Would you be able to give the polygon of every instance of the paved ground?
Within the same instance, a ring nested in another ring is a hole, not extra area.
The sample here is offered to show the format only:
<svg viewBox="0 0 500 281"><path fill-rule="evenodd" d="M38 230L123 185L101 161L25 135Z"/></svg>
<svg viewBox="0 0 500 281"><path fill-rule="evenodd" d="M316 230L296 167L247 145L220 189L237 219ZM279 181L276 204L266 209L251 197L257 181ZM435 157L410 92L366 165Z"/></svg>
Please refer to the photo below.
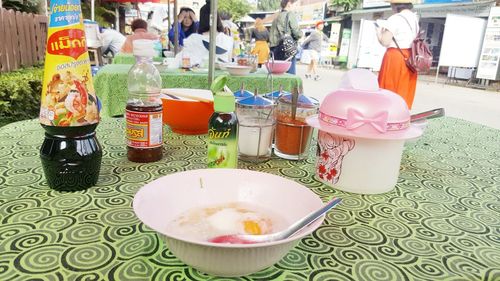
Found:
<svg viewBox="0 0 500 281"><path fill-rule="evenodd" d="M467 120L473 122L500 129L500 92L494 92L463 87L460 87L442 83L434 83L434 77L424 76L419 78L416 95L412 111L412 113L415 113L441 107L445 108L446 115ZM303 78L306 71L306 66L298 65L296 73L304 79L304 92L308 95L315 97L321 101L326 95L334 90L338 87L340 80L345 71L336 69L320 69L319 72L322 78L320 81L316 81Z"/></svg>

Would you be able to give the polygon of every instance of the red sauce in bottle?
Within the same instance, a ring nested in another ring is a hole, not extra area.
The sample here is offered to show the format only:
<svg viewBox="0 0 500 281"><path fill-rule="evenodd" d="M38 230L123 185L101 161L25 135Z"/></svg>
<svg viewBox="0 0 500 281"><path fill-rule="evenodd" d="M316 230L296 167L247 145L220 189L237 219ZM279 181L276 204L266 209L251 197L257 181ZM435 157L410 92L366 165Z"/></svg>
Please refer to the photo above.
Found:
<svg viewBox="0 0 500 281"><path fill-rule="evenodd" d="M157 103L142 105L137 105L129 102L126 107L127 131L127 157L130 161L142 163L153 162L162 159L162 136L163 132L162 127L162 105Z"/></svg>

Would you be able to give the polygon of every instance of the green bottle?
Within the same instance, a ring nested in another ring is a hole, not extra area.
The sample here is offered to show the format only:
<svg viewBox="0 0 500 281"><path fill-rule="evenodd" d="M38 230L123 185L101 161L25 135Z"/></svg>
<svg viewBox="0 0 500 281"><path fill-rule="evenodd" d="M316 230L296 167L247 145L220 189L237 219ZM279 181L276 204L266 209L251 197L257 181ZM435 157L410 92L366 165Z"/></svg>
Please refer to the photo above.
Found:
<svg viewBox="0 0 500 281"><path fill-rule="evenodd" d="M208 140L208 168L237 168L238 152L238 121L235 112L235 98L232 93L218 92L214 96L214 112L209 121Z"/></svg>

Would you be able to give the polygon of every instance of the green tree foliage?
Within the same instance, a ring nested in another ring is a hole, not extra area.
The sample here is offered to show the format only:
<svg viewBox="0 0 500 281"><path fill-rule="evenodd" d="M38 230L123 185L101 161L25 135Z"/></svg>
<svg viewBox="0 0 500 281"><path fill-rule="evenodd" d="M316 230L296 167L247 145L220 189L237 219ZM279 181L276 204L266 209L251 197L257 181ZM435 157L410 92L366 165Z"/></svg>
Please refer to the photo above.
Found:
<svg viewBox="0 0 500 281"><path fill-rule="evenodd" d="M38 117L42 87L43 71L43 67L38 67L34 68L29 68L1 74L0 77L0 124L2 124L25 119L29 119Z"/></svg>
<svg viewBox="0 0 500 281"><path fill-rule="evenodd" d="M258 2L257 7L259 11L274 11L279 9L280 7L280 0L258 0Z"/></svg>
<svg viewBox="0 0 500 281"><path fill-rule="evenodd" d="M22 12L32 13L36 14L38 11L38 1L36 0L2 0L2 4L4 9L10 9Z"/></svg>
<svg viewBox="0 0 500 281"><path fill-rule="evenodd" d="M223 1L218 1L218 11L222 12L226 12L232 15L232 20L235 21L241 18L249 12L251 11L251 7L246 0L225 0Z"/></svg>
<svg viewBox="0 0 500 281"><path fill-rule="evenodd" d="M99 26L104 27L109 27L114 24L116 19L115 16L115 9L114 5L118 5L117 3L113 3L104 1L96 0L95 3L95 21L98 22ZM82 14L85 19L91 19L91 0L81 0L82 8Z"/></svg>
<svg viewBox="0 0 500 281"><path fill-rule="evenodd" d="M332 5L335 6L342 7L344 11L349 11L355 9L358 5L360 1L361 0L331 0Z"/></svg>

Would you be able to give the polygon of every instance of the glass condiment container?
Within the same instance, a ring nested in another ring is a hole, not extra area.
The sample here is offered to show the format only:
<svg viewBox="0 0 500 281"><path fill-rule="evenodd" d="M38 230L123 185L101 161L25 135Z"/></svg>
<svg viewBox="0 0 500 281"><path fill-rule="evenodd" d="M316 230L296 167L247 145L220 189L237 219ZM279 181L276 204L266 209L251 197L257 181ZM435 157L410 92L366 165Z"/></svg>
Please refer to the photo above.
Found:
<svg viewBox="0 0 500 281"><path fill-rule="evenodd" d="M251 72L252 73L256 72L258 67L258 56L254 55L250 55L248 56L249 60L248 63L249 63L248 65L252 67Z"/></svg>
<svg viewBox="0 0 500 281"><path fill-rule="evenodd" d="M284 94L280 96L275 112L276 124L274 152L278 157L291 160L301 160L307 158L308 154L308 150L312 136L313 128L306 123L306 117L317 114L319 105L316 100L301 94L296 94L297 99L296 101L293 94Z"/></svg>
<svg viewBox="0 0 500 281"><path fill-rule="evenodd" d="M274 102L266 98L256 95L242 99L237 101L237 107L236 111L239 122L239 139L238 143L239 159L243 161L254 162L263 162L269 160L272 154L272 148L273 136L275 125L275 121L273 112L274 108Z"/></svg>
<svg viewBox="0 0 500 281"><path fill-rule="evenodd" d="M240 89L236 91L233 93L235 97L236 101L247 98L255 96L253 95L255 94L249 91L244 88L244 84L242 82Z"/></svg>
<svg viewBox="0 0 500 281"><path fill-rule="evenodd" d="M289 95L292 93L280 89L266 94L263 96L274 101L277 101L281 95ZM307 96L314 104L316 104L319 108L320 102L316 98Z"/></svg>
<svg viewBox="0 0 500 281"><path fill-rule="evenodd" d="M273 91L266 94L263 96L274 101L276 101L278 100L280 96L285 95L290 95L290 92L284 91L282 85L280 85L278 90Z"/></svg>
<svg viewBox="0 0 500 281"><path fill-rule="evenodd" d="M243 66L247 66L249 65L249 61L248 56L241 54L243 55L239 55L236 60L238 65Z"/></svg>

